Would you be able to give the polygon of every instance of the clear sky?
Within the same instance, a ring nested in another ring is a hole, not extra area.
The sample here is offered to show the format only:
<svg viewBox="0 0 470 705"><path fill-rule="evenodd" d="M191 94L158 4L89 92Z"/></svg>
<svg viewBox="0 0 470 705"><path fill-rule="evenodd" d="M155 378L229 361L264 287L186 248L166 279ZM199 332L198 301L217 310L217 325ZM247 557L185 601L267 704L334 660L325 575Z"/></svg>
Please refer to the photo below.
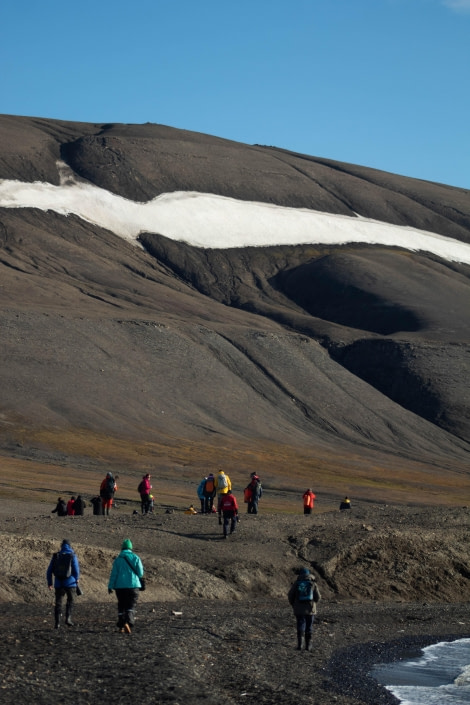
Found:
<svg viewBox="0 0 470 705"><path fill-rule="evenodd" d="M0 113L89 122L159 123L244 142L278 146L306 154L328 158L470 189L470 0L133 0L60 2L56 0L3 0L0 7Z"/></svg>

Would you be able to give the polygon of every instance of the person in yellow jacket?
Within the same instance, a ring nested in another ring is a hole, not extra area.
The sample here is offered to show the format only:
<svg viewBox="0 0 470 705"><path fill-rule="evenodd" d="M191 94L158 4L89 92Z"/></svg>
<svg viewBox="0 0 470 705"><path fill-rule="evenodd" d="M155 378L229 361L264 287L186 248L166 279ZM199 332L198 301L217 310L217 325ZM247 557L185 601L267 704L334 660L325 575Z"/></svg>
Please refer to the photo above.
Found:
<svg viewBox="0 0 470 705"><path fill-rule="evenodd" d="M215 479L215 487L217 495L217 508L219 519L219 524L222 524L221 509L221 501L224 495L228 494L228 491L232 489L231 482L229 476L220 468Z"/></svg>

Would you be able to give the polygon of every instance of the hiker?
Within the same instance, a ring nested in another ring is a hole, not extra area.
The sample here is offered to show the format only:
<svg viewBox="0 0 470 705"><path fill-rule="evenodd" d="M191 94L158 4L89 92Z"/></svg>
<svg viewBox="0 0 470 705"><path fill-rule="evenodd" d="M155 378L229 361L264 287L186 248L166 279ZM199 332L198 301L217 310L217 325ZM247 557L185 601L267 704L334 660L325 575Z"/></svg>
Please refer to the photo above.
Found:
<svg viewBox="0 0 470 705"><path fill-rule="evenodd" d="M201 514L205 514L206 499L205 497L204 490L207 479L207 477L204 477L199 484L197 490L197 495L200 501L201 505Z"/></svg>
<svg viewBox="0 0 470 705"><path fill-rule="evenodd" d="M118 603L118 620L117 624L118 628L121 633L131 633L135 620L135 610L138 598L138 591L145 588L144 575L144 570L141 559L137 554L133 552L133 546L130 539L124 539L122 543L121 550L118 556L114 559L108 585L108 593L111 594L115 589Z"/></svg>
<svg viewBox="0 0 470 705"><path fill-rule="evenodd" d="M81 495L78 495L76 499L75 498L74 509L75 516L83 516L84 514L84 510L86 506L86 502L82 499Z"/></svg>
<svg viewBox="0 0 470 705"><path fill-rule="evenodd" d="M251 479L249 484L245 489L244 494L245 502L248 504L247 513L256 514L258 513L258 502L262 495L262 488L260 478L254 471L251 475Z"/></svg>
<svg viewBox="0 0 470 705"><path fill-rule="evenodd" d="M59 496L56 507L50 512L53 513L57 513L58 515L59 516L64 517L62 516L67 516L67 505L65 501L65 500L60 497Z"/></svg>
<svg viewBox="0 0 470 705"><path fill-rule="evenodd" d="M223 470L220 468L214 482L218 499L217 504L217 509L219 516L219 524L222 524L221 514L221 510L220 506L222 497L226 494L231 490L231 482L229 476L225 474Z"/></svg>
<svg viewBox="0 0 470 705"><path fill-rule="evenodd" d="M231 490L230 489L222 496L220 505L223 518L223 537L227 539L228 527L230 522L230 534L232 534L235 530L238 519L238 504L236 499Z"/></svg>
<svg viewBox="0 0 470 705"><path fill-rule="evenodd" d="M151 493L149 496L149 512L152 513L153 513L154 509L154 497Z"/></svg>
<svg viewBox="0 0 470 705"><path fill-rule="evenodd" d="M310 487L303 495L304 516L311 514L314 507L314 503L316 498L316 496Z"/></svg>
<svg viewBox="0 0 470 705"><path fill-rule="evenodd" d="M69 516L73 516L75 515L75 511L74 507L75 503L75 498L73 495L70 500L67 503L67 515Z"/></svg>
<svg viewBox="0 0 470 705"><path fill-rule="evenodd" d="M205 501L204 509L204 513L209 514L213 513L213 504L216 493L215 480L214 476L211 472L206 479L203 492Z"/></svg>
<svg viewBox="0 0 470 705"><path fill-rule="evenodd" d="M55 623L55 629L60 628L60 619L62 615L62 604L63 598L66 594L66 617L65 624L68 626L74 626L71 617L73 609L74 594L77 590L80 574L79 562L72 548L68 539L63 539L59 552L53 554L46 573L46 577L49 590L55 589L55 605L54 609ZM53 575L54 577L54 587L53 584Z"/></svg>
<svg viewBox="0 0 470 705"><path fill-rule="evenodd" d="M339 507L340 511L342 511L351 509L351 503L348 497L346 496L341 502Z"/></svg>
<svg viewBox="0 0 470 705"><path fill-rule="evenodd" d="M301 650L305 643L305 650L312 651L312 633L314 618L316 611L316 606L321 597L314 577L307 568L302 568L299 572L298 578L292 585L288 594L288 599L293 609L297 624L297 649Z"/></svg>
<svg viewBox="0 0 470 705"><path fill-rule="evenodd" d="M93 515L102 515L103 513L102 502L101 497L97 496L98 497L93 497L90 501L91 504L93 508Z"/></svg>
<svg viewBox="0 0 470 705"><path fill-rule="evenodd" d="M140 483L138 487L138 491L140 495L141 499L141 514L148 514L150 510L150 506L151 502L150 498L151 494L150 494L152 487L150 480L151 476L148 472L147 474L143 475Z"/></svg>
<svg viewBox="0 0 470 705"><path fill-rule="evenodd" d="M100 495L102 503L103 514L109 515L110 509L112 507L114 495L117 488L117 486L112 473L108 472L102 482L100 488Z"/></svg>

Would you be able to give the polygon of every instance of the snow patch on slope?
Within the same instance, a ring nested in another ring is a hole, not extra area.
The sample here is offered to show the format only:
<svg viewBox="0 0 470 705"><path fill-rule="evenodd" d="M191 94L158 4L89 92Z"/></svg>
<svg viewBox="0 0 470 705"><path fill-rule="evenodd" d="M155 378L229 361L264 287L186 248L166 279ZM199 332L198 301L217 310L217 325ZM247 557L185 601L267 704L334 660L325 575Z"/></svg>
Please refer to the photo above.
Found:
<svg viewBox="0 0 470 705"><path fill-rule="evenodd" d="M335 245L350 243L376 244L432 253L444 259L470 264L470 245L430 232L407 226L398 226L358 216L352 217L319 212L307 209L288 208L259 202L248 202L212 194L193 192L176 192L163 194L148 202L142 203L129 200L76 178L73 172L63 163L58 163L61 185L40 182L28 183L11 180L0 180L0 208L35 208L45 211L51 210L65 216L73 214L88 222L106 229L129 241L137 243L138 236L144 232L160 234L168 238L202 248L233 248L284 245L318 244Z"/></svg>

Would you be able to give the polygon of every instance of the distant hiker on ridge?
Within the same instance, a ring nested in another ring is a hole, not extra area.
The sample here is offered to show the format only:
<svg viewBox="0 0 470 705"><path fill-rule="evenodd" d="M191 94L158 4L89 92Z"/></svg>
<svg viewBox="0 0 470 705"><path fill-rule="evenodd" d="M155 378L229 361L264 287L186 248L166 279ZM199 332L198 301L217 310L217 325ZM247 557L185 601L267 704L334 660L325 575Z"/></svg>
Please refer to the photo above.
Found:
<svg viewBox="0 0 470 705"><path fill-rule="evenodd" d="M201 514L205 514L206 499L205 498L204 490L207 479L207 477L204 477L199 484L197 490L197 495L201 505Z"/></svg>
<svg viewBox="0 0 470 705"><path fill-rule="evenodd" d="M254 514L258 514L258 502L261 497L263 492L261 482L259 477L255 472L251 473L251 478L250 482L244 491L244 495L245 501L248 504L247 513Z"/></svg>
<svg viewBox="0 0 470 705"><path fill-rule="evenodd" d="M316 498L316 496L310 487L303 495L304 516L311 514L314 507L314 503Z"/></svg>
<svg viewBox="0 0 470 705"><path fill-rule="evenodd" d="M142 514L148 514L150 510L151 498L150 500L152 486L150 481L151 477L149 473L143 475L142 479L137 488L140 495L141 501L141 510Z"/></svg>
<svg viewBox="0 0 470 705"><path fill-rule="evenodd" d="M224 495L226 495L231 488L231 482L229 476L225 474L223 470L219 469L218 473L215 479L215 486L218 500L217 505L217 509L219 517L219 524L222 524L221 513L221 501Z"/></svg>
<svg viewBox="0 0 470 705"><path fill-rule="evenodd" d="M112 507L114 495L117 488L117 486L112 473L108 472L102 482L100 488L100 495L102 502L103 515L109 515L110 509Z"/></svg>
<svg viewBox="0 0 470 705"><path fill-rule="evenodd" d="M73 495L70 500L67 503L67 515L70 516L74 516L75 514L75 498Z"/></svg>
<svg viewBox="0 0 470 705"><path fill-rule="evenodd" d="M67 516L67 505L65 501L65 500L60 497L59 496L56 507L50 512L53 513L57 513L57 515L62 517Z"/></svg>
<svg viewBox="0 0 470 705"><path fill-rule="evenodd" d="M350 499L346 496L341 502L339 507L340 511L348 510L351 509L351 504Z"/></svg>
<svg viewBox="0 0 470 705"><path fill-rule="evenodd" d="M79 494L75 500L74 507L75 516L83 516L84 514L84 508L86 507L86 503Z"/></svg>
<svg viewBox="0 0 470 705"><path fill-rule="evenodd" d="M227 493L222 496L220 505L223 518L223 537L227 539L228 527L230 522L230 534L234 533L238 519L238 504L236 499L231 490L228 490Z"/></svg>
<svg viewBox="0 0 470 705"><path fill-rule="evenodd" d="M288 594L288 599L293 609L297 624L297 649L301 650L305 644L305 650L312 651L312 636L314 617L316 613L316 604L320 601L321 597L314 577L307 568L302 568L299 572L298 578L292 585Z"/></svg>
<svg viewBox="0 0 470 705"><path fill-rule="evenodd" d="M204 509L204 513L209 514L213 512L213 504L216 493L215 479L213 474L211 472L206 479L203 492L205 501Z"/></svg>

